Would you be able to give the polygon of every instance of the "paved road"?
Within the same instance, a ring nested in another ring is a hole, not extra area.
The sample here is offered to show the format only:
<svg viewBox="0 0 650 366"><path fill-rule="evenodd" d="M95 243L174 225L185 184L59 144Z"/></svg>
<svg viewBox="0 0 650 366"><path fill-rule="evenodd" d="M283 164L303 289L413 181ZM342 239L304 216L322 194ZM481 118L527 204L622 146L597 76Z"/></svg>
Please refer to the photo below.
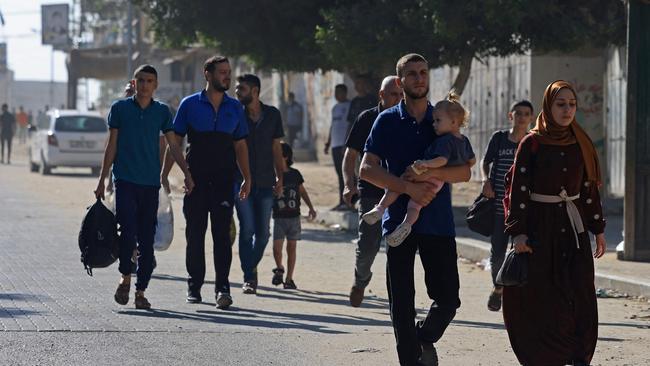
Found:
<svg viewBox="0 0 650 366"><path fill-rule="evenodd" d="M273 263L269 247L260 267L261 287L257 296L240 294L242 274L236 252L231 276L235 304L229 312L216 309L209 285L203 289L204 304L190 305L184 302L185 284L183 222L178 198L173 202L176 215L176 239L168 251L157 253L158 265L147 294L155 310L143 311L114 303L112 296L118 277L116 266L96 271L92 278L86 275L80 262L76 238L85 207L93 202L91 192L97 179L79 170L60 171L54 177L29 174L26 164L18 155L14 166L0 165L0 283L0 365L171 365L182 364L213 365L393 365L397 363L384 283L384 254L378 256L369 298L360 309L349 308L347 297L353 271L354 236L312 225L305 225L304 241L300 243L296 280L300 291L286 291L269 285ZM442 365L514 365L516 361L510 349L500 314L485 311L485 302L490 286L489 274L475 266L461 261L462 308L438 347ZM632 300L600 299L601 334L594 365L649 365L650 305ZM430 305L420 280L416 302L421 312ZM419 264L415 275L422 278Z"/></svg>

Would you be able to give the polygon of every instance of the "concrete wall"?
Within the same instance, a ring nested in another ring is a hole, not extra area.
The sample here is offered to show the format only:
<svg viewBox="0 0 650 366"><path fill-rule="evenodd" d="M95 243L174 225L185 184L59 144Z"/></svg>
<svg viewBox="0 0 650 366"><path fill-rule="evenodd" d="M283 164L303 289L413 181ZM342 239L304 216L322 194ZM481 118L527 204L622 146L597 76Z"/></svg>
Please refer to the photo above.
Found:
<svg viewBox="0 0 650 366"><path fill-rule="evenodd" d="M599 154L603 175L608 172L605 148L604 109L605 78L607 66L605 50L601 49L583 50L570 54L558 54L536 55L532 56L531 71L531 81L532 101L535 106L541 106L544 92L549 83L559 79L563 79L572 83L578 95L578 110L576 119L589 135L593 141Z"/></svg>
<svg viewBox="0 0 650 366"><path fill-rule="evenodd" d="M43 110L45 105L49 105L52 108L58 108L63 104L65 105L67 98L67 83L63 82L57 82L51 83L47 81L32 81L14 80L11 86L11 91L10 108L18 110L18 106L22 105L26 111L31 110L35 117L38 110Z"/></svg>
<svg viewBox="0 0 650 366"><path fill-rule="evenodd" d="M463 132L470 139L478 161L482 159L491 136L496 130L508 128L510 124L507 118L510 106L514 100L530 99L531 57L527 55L516 55L503 58L489 57L484 64L474 59L471 74L460 101L470 110L470 120L468 126ZM446 97L453 83L458 72L456 68L444 67L430 70L430 99L433 104ZM472 180L481 180L480 164L476 164L473 169Z"/></svg>
<svg viewBox="0 0 650 366"><path fill-rule="evenodd" d="M8 69L0 70L0 103L11 103L11 88L13 81L13 71Z"/></svg>

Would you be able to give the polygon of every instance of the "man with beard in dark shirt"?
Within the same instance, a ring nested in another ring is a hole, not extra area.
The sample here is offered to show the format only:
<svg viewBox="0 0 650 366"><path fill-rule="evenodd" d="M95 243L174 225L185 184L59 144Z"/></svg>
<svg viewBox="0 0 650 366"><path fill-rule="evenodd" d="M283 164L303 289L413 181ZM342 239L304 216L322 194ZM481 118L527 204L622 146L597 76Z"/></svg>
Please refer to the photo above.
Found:
<svg viewBox="0 0 650 366"><path fill-rule="evenodd" d="M376 205L384 194L384 190L358 178L356 170L357 160L363 156L363 149L374 122L380 112L397 104L402 99L402 88L396 84L397 76L386 76L382 82L379 94L380 101L378 105L361 113L353 125L346 142L346 149L343 164L345 186L343 195L346 205L354 206L353 200L359 199L359 218ZM365 289L372 277L371 267L380 248L382 230L381 223L370 225L360 219L359 224L359 237L357 243L355 266L355 280L350 292L350 304L354 307L358 307L362 303Z"/></svg>

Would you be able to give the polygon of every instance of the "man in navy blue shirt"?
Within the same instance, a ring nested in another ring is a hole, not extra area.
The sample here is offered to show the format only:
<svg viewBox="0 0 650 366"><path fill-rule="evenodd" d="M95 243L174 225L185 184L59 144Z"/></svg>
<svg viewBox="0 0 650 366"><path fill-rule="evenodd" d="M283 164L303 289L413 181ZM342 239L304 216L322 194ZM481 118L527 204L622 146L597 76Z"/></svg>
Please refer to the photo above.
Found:
<svg viewBox="0 0 650 366"><path fill-rule="evenodd" d="M95 191L96 198L104 198L105 187L104 182L112 165L114 182L117 220L120 226L120 245L119 268L122 277L115 295L116 302L123 305L128 304L131 278L131 258L137 242L138 255L137 262L137 278L135 298L135 306L139 309L148 309L152 307L144 295L152 274L154 257L153 248L160 184L159 133L163 132L169 144L171 155L178 163L185 175L185 184L188 192L192 191L194 184L180 147L176 142L172 131L171 114L167 105L153 99L153 94L157 87L157 72L152 65L141 65L134 73L135 95L117 101L112 105L108 118L110 132L98 185Z"/></svg>
<svg viewBox="0 0 650 366"><path fill-rule="evenodd" d="M404 89L404 98L398 105L384 111L377 117L367 141L360 171L360 178L380 187L402 193L399 199L389 207L382 223L384 235L392 232L402 220L406 212L409 197L423 206L418 220L413 227L413 231L400 246L387 248L387 284L389 295L391 317L397 342L397 351L401 365L437 365L437 355L433 344L439 340L460 306L456 246L449 184L445 184L435 197L433 185L422 181L431 176L450 183L466 181L470 178L470 165L432 169L424 173L425 177L417 176L409 167L414 161L422 158L426 149L436 137L433 127L433 108L427 99L429 88L428 62L422 56L409 53L398 60L396 68L399 84ZM419 252L424 269L427 292L433 303L426 318L414 324L416 315L414 303L414 262L416 251Z"/></svg>
<svg viewBox="0 0 650 366"><path fill-rule="evenodd" d="M243 108L240 102L224 93L230 88L231 70L228 58L221 56L214 56L204 62L205 89L183 99L180 104L174 120L173 127L178 145L187 134L189 146L186 159L196 184L194 191L185 196L183 209L186 220L186 266L188 273L188 282L187 303L198 303L202 301L200 292L205 276L205 239L209 213L211 222L214 263L216 275L215 286L216 301L218 309L227 309L232 303L230 292L229 274L232 260L230 232L235 195L233 190L237 165L243 177L239 195L242 200L248 197L251 187L251 182L246 141L248 130ZM167 156L162 178L164 186L168 187L167 176L173 163Z"/></svg>

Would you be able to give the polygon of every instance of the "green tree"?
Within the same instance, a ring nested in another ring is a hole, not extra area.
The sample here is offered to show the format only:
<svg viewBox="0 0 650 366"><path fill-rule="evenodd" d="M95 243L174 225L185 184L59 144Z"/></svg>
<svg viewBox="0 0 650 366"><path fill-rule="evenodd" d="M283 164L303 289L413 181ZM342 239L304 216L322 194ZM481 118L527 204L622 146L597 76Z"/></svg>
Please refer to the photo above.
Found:
<svg viewBox="0 0 650 366"><path fill-rule="evenodd" d="M309 0L258 0L254 1L212 0L136 0L153 19L153 27L161 42L173 46L181 46L197 42L217 46L223 53L248 57L257 67L289 71L306 71L335 69L357 75L368 75L375 79L393 71L397 57L409 52L422 53L433 67L444 65L459 66L459 73L453 87L461 94L469 76L473 59L483 60L489 56L503 56L535 50L540 52L573 50L585 46L625 42L625 13L622 1L602 0L471 0L463 2L452 0Z"/></svg>

